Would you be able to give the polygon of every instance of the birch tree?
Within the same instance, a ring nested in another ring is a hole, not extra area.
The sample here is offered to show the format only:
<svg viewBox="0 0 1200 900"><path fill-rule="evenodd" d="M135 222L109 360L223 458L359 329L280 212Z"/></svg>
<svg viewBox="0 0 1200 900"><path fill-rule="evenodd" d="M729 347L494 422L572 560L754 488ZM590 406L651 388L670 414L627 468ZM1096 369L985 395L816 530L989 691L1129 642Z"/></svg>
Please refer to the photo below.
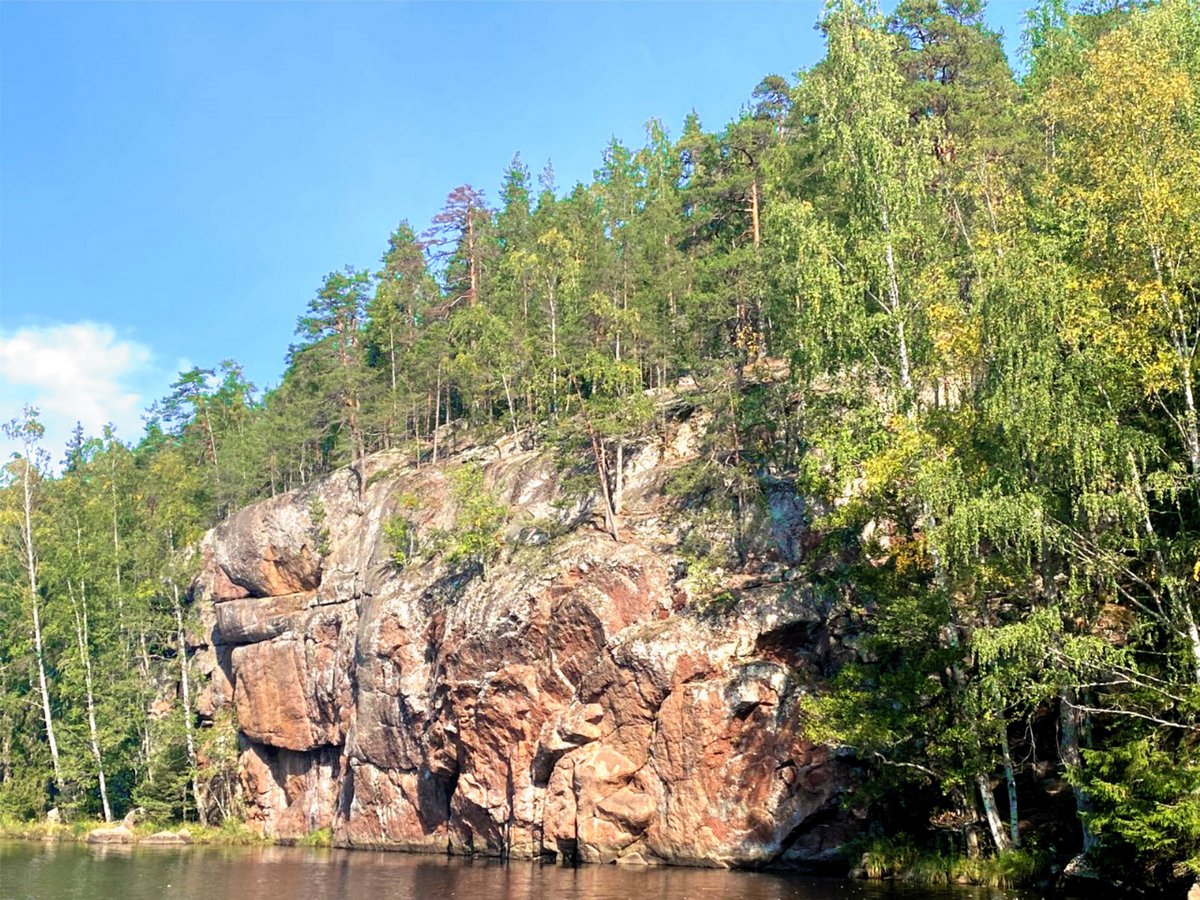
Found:
<svg viewBox="0 0 1200 900"><path fill-rule="evenodd" d="M63 780L48 678L43 615L43 600L40 583L40 564L35 522L40 512L40 491L49 457L40 445L44 432L35 408L26 405L21 418L12 420L3 426L5 437L21 444L22 453L15 457L9 468L12 478L19 483L19 508L17 512L17 538L14 549L19 553L26 580L28 609L33 636L39 695L44 727L52 763L54 782L61 792Z"/></svg>

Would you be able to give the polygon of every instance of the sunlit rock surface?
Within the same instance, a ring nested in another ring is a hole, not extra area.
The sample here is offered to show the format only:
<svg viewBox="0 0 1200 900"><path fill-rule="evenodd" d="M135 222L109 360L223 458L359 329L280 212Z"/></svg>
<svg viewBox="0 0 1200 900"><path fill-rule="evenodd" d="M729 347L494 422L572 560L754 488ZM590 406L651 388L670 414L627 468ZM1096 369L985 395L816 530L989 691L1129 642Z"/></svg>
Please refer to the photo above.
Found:
<svg viewBox="0 0 1200 900"><path fill-rule="evenodd" d="M196 703L202 718L232 706L241 732L240 789L253 827L285 839L330 827L337 845L625 863L836 866L836 850L859 826L838 802L852 775L843 761L805 739L798 699L839 652L840 614L789 577L805 545L804 505L784 483L769 486L766 503L747 524L747 573L724 576L729 592L714 599L697 595L679 546L689 524L685 508L662 489L671 471L693 460L703 423L676 421L662 440L627 455L622 542L599 529L595 497L565 496L551 454L508 445L471 448L438 465L417 468L396 452L370 458L365 501L358 502L355 476L344 470L309 488L243 509L204 538L202 573L192 589L208 633L197 662L208 678ZM403 567L394 564L381 525L400 509L421 540L456 524L449 475L466 462L482 464L488 488L510 508L503 552L487 577L450 571L438 558Z"/></svg>

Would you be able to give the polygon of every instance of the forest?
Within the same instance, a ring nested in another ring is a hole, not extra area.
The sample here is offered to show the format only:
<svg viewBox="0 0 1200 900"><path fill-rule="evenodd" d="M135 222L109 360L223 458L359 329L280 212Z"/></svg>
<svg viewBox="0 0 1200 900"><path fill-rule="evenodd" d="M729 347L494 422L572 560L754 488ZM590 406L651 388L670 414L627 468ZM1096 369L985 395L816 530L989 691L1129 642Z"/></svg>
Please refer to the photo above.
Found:
<svg viewBox="0 0 1200 900"><path fill-rule="evenodd" d="M945 821L983 805L985 854L1051 852L1041 831L1021 829L1017 785L1025 734L1049 719L1073 799L1073 848L1103 872L1140 872L1148 883L1200 875L1200 426L1196 380L1200 317L1200 4L1043 0L1028 12L1018 75L983 19L983 0L902 0L889 15L856 0L831 0L820 19L825 57L794 77L764 76L735 120L714 131L688 115L677 135L651 120L640 148L610 142L590 183L560 189L549 166L536 177L516 155L493 198L468 184L456 187L428 226L399 222L375 268L331 271L302 310L279 385L260 391L231 359L185 372L147 413L144 436L76 433L65 450L45 447L35 408L5 426L24 449L5 464L0 497L0 818L119 817L136 805L165 820L195 818L194 793L230 775L237 750L227 729L196 726L188 674L189 585L199 536L233 510L348 466L363 487L363 457L382 449L402 449L419 466L446 458L459 434L517 436L597 475L607 527L619 537L621 454L657 429L655 395L692 383L717 422L702 473L736 516L768 476L792 479L810 502L822 543L808 577L831 592L849 590L872 622L865 651L806 705L811 738L848 749L872 769L868 790L879 798L931 792ZM738 567L738 546L712 549L725 568ZM904 839L927 844L935 821Z"/></svg>

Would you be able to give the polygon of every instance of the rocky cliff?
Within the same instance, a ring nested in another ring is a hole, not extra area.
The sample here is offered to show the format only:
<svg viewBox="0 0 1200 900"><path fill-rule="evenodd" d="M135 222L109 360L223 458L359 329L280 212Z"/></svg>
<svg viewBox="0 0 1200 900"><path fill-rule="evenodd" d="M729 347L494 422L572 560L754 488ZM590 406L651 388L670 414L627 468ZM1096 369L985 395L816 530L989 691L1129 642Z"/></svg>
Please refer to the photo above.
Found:
<svg viewBox="0 0 1200 900"><path fill-rule="evenodd" d="M239 781L248 820L265 834L286 839L329 827L338 846L536 857L595 862L837 866L836 850L858 826L838 801L852 774L847 762L805 739L797 700L837 653L838 621L789 575L804 537L803 505L784 484L771 487L744 534L749 574L717 575L725 594L698 589L680 547L690 528L679 501L663 492L671 473L694 462L702 422L684 420L626 458L622 541L615 541L592 520L596 498L569 488L550 453L506 445L471 448L444 463L415 468L394 452L369 458L364 500L350 471L242 510L207 535L194 594L206 631L197 658L208 679L197 704L202 719L232 706L239 731ZM384 524L401 513L414 540L427 544L455 529L458 508L449 488L455 468L481 465L486 490L507 508L501 555L486 575L452 568L436 552L397 564Z"/></svg>

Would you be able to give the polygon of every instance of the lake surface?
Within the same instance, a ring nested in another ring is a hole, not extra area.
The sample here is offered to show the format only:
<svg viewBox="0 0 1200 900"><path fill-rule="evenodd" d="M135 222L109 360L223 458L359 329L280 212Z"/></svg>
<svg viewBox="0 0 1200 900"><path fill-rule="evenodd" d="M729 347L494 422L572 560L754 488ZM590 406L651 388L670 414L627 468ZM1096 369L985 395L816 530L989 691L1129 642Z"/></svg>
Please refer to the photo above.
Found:
<svg viewBox="0 0 1200 900"><path fill-rule="evenodd" d="M7 900L104 900L109 897L136 900L242 900L331 900L345 898L412 900L645 900L710 900L721 897L754 900L880 900L884 898L942 898L952 900L1016 897L1016 893L968 888L940 890L787 875L700 869L593 866L570 868L521 861L507 863L394 853L270 847L105 847L0 840L0 898Z"/></svg>

